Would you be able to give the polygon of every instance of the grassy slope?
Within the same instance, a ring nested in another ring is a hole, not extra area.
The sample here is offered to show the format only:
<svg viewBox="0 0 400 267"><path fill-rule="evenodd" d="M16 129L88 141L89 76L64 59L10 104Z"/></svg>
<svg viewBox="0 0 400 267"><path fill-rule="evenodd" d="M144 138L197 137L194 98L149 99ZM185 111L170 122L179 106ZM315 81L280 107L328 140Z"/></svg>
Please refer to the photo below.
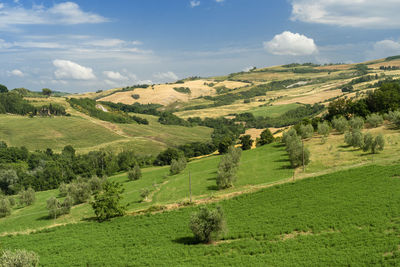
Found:
<svg viewBox="0 0 400 267"><path fill-rule="evenodd" d="M41 263L45 266L80 265L183 265L187 266L200 265L295 266L369 265L395 265L400 263L400 196L396 192L400 191L399 166L369 166L273 187L253 194L245 195L220 203L226 214L228 232L223 235L225 240L215 245L195 244L188 226L190 214L198 208L192 207L160 214L119 218L103 223L89 222L50 229L34 234L0 238L3 247L12 248L24 248L36 251L41 257Z"/></svg>
<svg viewBox="0 0 400 267"><path fill-rule="evenodd" d="M169 167L156 167L143 169L143 177L137 181L129 181L126 174L121 174L110 178L110 179L123 183L125 188L124 199L125 204L129 204L129 211L139 210L156 204L161 205L183 201L189 197L188 190L188 172L191 171L193 194L194 199L201 199L236 191L240 191L247 188L251 185L266 184L292 177L293 170L289 168L286 153L282 147L274 145L269 145L253 150L244 152L242 158L238 174L238 179L234 188L227 190L220 191L216 190L216 173L217 167L220 157L216 156L197 160L189 163L185 171L181 174L173 176L169 176ZM59 224L71 222L77 222L83 219L91 218L94 215L89 205L85 204L74 207L70 215L61 217L54 221L47 219L46 200L52 196L58 196L58 190L52 190L37 193L37 201L33 206L22 208L18 208L8 217L0 219L0 233L30 230L55 224ZM152 191L151 201L147 202L141 202L140 192L142 188L147 188Z"/></svg>

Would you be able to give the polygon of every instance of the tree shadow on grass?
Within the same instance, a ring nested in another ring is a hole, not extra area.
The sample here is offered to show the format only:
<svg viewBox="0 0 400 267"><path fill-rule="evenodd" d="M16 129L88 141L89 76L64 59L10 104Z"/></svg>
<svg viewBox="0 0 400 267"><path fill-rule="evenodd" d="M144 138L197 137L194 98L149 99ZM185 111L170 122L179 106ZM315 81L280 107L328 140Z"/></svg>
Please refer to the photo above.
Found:
<svg viewBox="0 0 400 267"><path fill-rule="evenodd" d="M44 215L42 216L37 218L36 220L39 221L47 221L53 219L55 218L53 218L48 215Z"/></svg>
<svg viewBox="0 0 400 267"><path fill-rule="evenodd" d="M279 159L274 161L275 162L286 162L284 163L288 162L288 159Z"/></svg>
<svg viewBox="0 0 400 267"><path fill-rule="evenodd" d="M185 237L181 237L174 240L172 241L179 244L188 245L195 245L202 244L199 240L192 236L189 236Z"/></svg>
<svg viewBox="0 0 400 267"><path fill-rule="evenodd" d="M211 185L206 188L209 190L218 191L219 189L217 185Z"/></svg>
<svg viewBox="0 0 400 267"><path fill-rule="evenodd" d="M293 169L291 165L290 164L288 165L283 165L278 168L275 169L279 170L284 170Z"/></svg>

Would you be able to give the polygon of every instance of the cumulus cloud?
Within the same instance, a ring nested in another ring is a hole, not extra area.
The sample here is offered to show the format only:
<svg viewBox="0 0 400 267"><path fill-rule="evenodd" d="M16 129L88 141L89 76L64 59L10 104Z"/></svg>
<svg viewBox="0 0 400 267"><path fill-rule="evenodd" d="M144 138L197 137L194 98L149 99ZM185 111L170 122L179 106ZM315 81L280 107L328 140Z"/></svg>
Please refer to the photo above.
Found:
<svg viewBox="0 0 400 267"><path fill-rule="evenodd" d="M29 25L52 24L62 24L66 25L77 24L86 24L107 22L108 19L97 14L83 11L79 6L79 5L73 2L65 2L63 3L55 4L49 8L42 6L33 6L32 8L28 9L21 6L11 7L7 5L3 5L2 10L0 13L0 29L5 30L12 30L15 25Z"/></svg>
<svg viewBox="0 0 400 267"><path fill-rule="evenodd" d="M174 81L179 79L177 75L171 71L167 71L169 72L157 73L153 75L153 76L158 79L161 80L170 80Z"/></svg>
<svg viewBox="0 0 400 267"><path fill-rule="evenodd" d="M386 57L400 54L400 41L391 40L387 39L388 40L382 40L377 42L373 44L373 46L371 50L367 51L367 57L371 59L383 58Z"/></svg>
<svg viewBox="0 0 400 267"><path fill-rule="evenodd" d="M398 15L400 11L399 0L382 0L378 1L374 0L355 0L351 1L347 0L292 0L292 14L291 19L310 23L316 23L332 25L357 27L370 28L398 28L400 25L400 18Z"/></svg>
<svg viewBox="0 0 400 267"><path fill-rule="evenodd" d="M277 55L283 55L300 56L311 55L317 53L318 49L313 39L307 37L298 33L294 33L287 31L283 32L283 33L276 35L272 40L268 42L264 42L264 48L272 54Z"/></svg>
<svg viewBox="0 0 400 267"><path fill-rule="evenodd" d="M128 77L125 76L118 72L110 71L104 71L103 73L108 79L121 81L128 80Z"/></svg>
<svg viewBox="0 0 400 267"><path fill-rule="evenodd" d="M9 76L13 76L22 77L24 76L24 74L21 70L15 69L11 71L9 71L7 72Z"/></svg>
<svg viewBox="0 0 400 267"><path fill-rule="evenodd" d="M202 3L199 1L193 0L191 1L190 2L190 6L193 8L198 6Z"/></svg>
<svg viewBox="0 0 400 267"><path fill-rule="evenodd" d="M94 74L92 69L87 67L82 66L74 62L67 60L60 60L58 59L53 61L53 65L57 68L55 72L54 73L55 77L59 79L64 79L85 80L92 80L96 78Z"/></svg>

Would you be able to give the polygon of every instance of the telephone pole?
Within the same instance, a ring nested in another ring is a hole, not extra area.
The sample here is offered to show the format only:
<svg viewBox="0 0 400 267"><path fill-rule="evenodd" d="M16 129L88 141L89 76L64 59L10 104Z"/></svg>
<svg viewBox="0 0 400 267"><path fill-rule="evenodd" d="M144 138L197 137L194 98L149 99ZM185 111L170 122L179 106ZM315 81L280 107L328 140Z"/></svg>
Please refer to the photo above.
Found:
<svg viewBox="0 0 400 267"><path fill-rule="evenodd" d="M189 188L190 200L190 204L192 201L192 196L191 181L191 174L189 169Z"/></svg>

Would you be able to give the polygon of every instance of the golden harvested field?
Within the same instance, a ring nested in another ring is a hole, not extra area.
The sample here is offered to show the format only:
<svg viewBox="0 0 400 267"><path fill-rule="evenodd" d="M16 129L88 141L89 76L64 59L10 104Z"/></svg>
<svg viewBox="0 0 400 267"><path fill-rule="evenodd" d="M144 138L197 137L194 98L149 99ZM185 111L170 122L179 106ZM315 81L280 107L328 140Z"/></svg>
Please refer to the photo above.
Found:
<svg viewBox="0 0 400 267"><path fill-rule="evenodd" d="M141 88L134 89L134 91L122 92L118 92L108 96L99 99L99 101L108 101L116 103L132 104L136 102L143 104L147 104L151 103L156 104L167 105L176 102L187 102L192 99L204 96L212 96L216 94L214 87L224 86L230 89L236 89L247 85L247 83L232 81L214 82L213 80L209 80L199 79L201 80L185 81L184 83L174 84L163 84L151 86L145 89ZM179 87L186 87L191 90L191 94L180 93L173 89ZM139 99L133 99L132 96L134 94L140 95ZM208 86L209 83L214 83L213 87Z"/></svg>

